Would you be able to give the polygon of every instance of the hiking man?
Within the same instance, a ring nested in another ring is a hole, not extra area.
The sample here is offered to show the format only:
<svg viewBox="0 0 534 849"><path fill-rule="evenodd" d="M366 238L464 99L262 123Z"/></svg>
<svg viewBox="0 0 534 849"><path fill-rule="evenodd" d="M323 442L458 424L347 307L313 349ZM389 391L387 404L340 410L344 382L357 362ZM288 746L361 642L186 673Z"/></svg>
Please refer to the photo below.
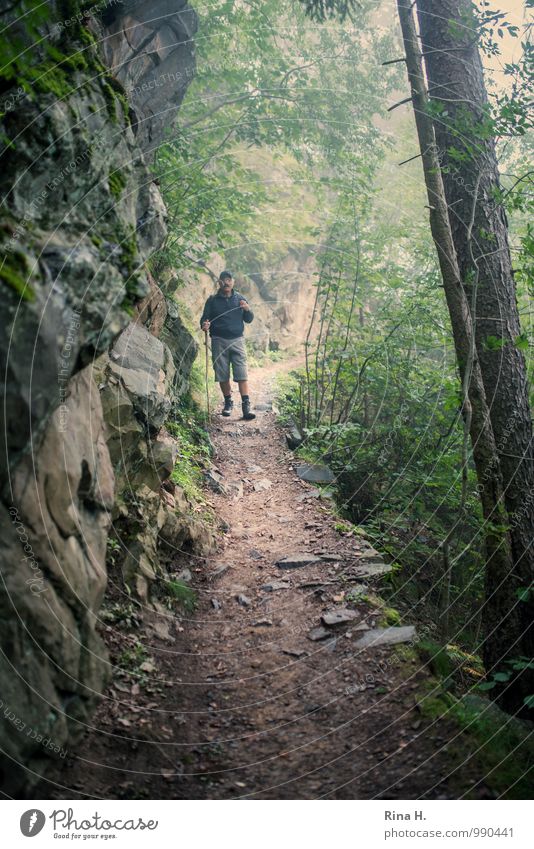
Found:
<svg viewBox="0 0 534 849"><path fill-rule="evenodd" d="M219 384L224 397L223 416L230 416L233 408L232 393L230 378L230 365L232 366L233 380L238 383L242 404L243 418L247 420L255 419L255 414L251 412L248 391L248 380L244 332L244 323L251 323L254 315L246 299L234 289L234 281L230 271L223 271L218 280L219 291L208 298L205 304L200 322L201 329L211 337L212 357L215 379Z"/></svg>

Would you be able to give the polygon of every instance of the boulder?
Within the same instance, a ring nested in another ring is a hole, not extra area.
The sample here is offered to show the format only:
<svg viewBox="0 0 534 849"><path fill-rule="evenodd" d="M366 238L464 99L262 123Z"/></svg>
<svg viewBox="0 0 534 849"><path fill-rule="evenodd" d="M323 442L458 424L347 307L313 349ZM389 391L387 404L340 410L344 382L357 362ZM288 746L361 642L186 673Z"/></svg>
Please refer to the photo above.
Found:
<svg viewBox="0 0 534 849"><path fill-rule="evenodd" d="M310 483L327 484L334 482L335 477L332 471L326 466L319 464L311 464L305 463L296 467L296 473L300 479Z"/></svg>

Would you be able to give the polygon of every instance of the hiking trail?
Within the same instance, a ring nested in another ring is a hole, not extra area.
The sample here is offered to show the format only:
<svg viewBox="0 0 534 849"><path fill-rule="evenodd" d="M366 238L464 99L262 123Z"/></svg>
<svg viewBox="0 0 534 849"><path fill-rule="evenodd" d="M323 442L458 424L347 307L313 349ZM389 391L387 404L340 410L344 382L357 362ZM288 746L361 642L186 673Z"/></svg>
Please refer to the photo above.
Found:
<svg viewBox="0 0 534 849"><path fill-rule="evenodd" d="M288 362L250 371L250 396L258 418L250 423L213 414L210 432L216 451L213 466L221 475L227 492L208 496L228 531L221 535L219 552L205 560L181 554L175 569L189 568L199 604L193 615L170 613L165 626L146 617L138 635L151 660L141 665L147 680L123 677L112 682L77 753L69 753L64 769L44 785L51 798L234 798L287 799L460 798L476 785L478 799L486 795L475 753L471 756L455 722L430 717L421 707L421 700L433 690L433 681L410 645L411 627L377 632L383 612L364 598L376 590L386 565L363 538L339 533L328 502L318 498L316 488L297 477L295 455L287 449L283 433L271 408L275 374L288 368ZM275 565L292 554L292 569ZM408 642L408 650L382 641ZM119 639L107 625L109 640ZM299 566L297 554L309 563Z"/></svg>

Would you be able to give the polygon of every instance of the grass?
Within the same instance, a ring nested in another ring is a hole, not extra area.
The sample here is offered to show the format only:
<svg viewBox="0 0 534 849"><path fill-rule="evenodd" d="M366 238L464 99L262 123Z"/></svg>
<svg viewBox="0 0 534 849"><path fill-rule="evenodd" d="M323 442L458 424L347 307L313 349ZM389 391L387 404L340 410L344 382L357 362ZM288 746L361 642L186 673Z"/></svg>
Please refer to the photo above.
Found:
<svg viewBox="0 0 534 849"><path fill-rule="evenodd" d="M137 641L130 647L123 650L119 656L118 661L118 665L125 671L135 673L140 673L140 669L141 665L149 660L149 656L143 645Z"/></svg>
<svg viewBox="0 0 534 849"><path fill-rule="evenodd" d="M182 581L174 580L165 581L164 587L170 602L179 606L187 613L193 613L198 605L198 600L197 593L190 587Z"/></svg>

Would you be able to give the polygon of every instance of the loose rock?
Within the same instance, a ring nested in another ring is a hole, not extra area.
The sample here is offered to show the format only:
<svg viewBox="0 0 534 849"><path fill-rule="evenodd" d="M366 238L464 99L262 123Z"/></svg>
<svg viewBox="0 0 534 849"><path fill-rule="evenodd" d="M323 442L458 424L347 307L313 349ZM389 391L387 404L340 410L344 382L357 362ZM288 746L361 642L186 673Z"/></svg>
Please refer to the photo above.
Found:
<svg viewBox="0 0 534 849"><path fill-rule="evenodd" d="M326 638L331 636L331 632L322 626L318 626L310 631L307 635L308 639L315 642Z"/></svg>
<svg viewBox="0 0 534 849"><path fill-rule="evenodd" d="M331 469L326 466L319 464L303 464L296 467L296 472L300 479L312 483L331 483L336 479Z"/></svg>
<svg viewBox="0 0 534 849"><path fill-rule="evenodd" d="M384 645L394 645L411 641L416 635L416 630L415 626L402 626L398 627L379 628L370 630L361 637L355 644L355 648L372 648Z"/></svg>
<svg viewBox="0 0 534 849"><path fill-rule="evenodd" d="M272 486L272 482L268 479L264 478L254 482L253 487L254 491L258 492L259 491L264 491L269 490Z"/></svg>
<svg viewBox="0 0 534 849"><path fill-rule="evenodd" d="M305 567L305 566L322 562L322 558L312 554L302 553L296 553L288 555L276 562L277 566L282 569L292 569Z"/></svg>
<svg viewBox="0 0 534 849"><path fill-rule="evenodd" d="M328 611L320 617L324 625L332 626L342 624L352 621L358 617L358 612L345 608L339 608Z"/></svg>
<svg viewBox="0 0 534 849"><path fill-rule="evenodd" d="M273 592L290 588L290 583L283 581L275 581L277 580L261 585L260 589L261 589L267 592Z"/></svg>

